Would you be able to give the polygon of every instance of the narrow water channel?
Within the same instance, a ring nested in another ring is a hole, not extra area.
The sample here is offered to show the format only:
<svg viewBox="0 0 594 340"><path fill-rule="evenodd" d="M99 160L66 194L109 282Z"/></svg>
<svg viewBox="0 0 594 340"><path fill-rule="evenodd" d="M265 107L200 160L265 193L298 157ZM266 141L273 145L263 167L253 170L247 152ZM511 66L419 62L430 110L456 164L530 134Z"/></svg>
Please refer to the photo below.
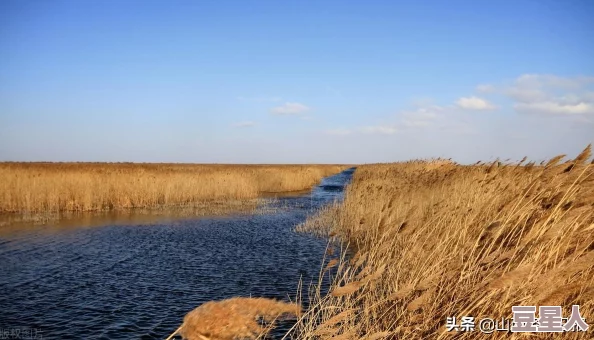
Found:
<svg viewBox="0 0 594 340"><path fill-rule="evenodd" d="M300 278L305 285L317 279L326 245L325 240L293 232L294 227L321 206L343 197L343 188L353 173L352 169L327 178L310 192L299 196L280 197L273 200L268 213L242 214L219 217L170 220L166 222L114 224L99 227L59 228L48 232L41 227L28 229L21 232L0 234L0 332L19 332L21 339L77 339L162 339L178 327L184 315L204 302L238 296L266 297L286 300L295 296Z"/></svg>

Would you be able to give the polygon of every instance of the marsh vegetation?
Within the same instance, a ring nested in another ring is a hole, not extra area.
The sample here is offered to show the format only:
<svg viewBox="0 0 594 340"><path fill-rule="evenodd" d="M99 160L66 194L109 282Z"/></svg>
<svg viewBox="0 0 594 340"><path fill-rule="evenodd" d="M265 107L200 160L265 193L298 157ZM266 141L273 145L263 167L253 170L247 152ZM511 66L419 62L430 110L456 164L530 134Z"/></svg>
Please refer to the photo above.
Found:
<svg viewBox="0 0 594 340"><path fill-rule="evenodd" d="M24 215L31 215L47 213L99 211L170 206L184 206L215 201L251 199L263 194L295 191L309 189L316 184L324 177L337 173L347 167L338 165L228 165L111 163L0 163L0 213L10 213Z"/></svg>
<svg viewBox="0 0 594 340"><path fill-rule="evenodd" d="M454 336L458 339L476 338L477 332L446 332L446 317L472 316L476 318L511 319L513 305L562 306L564 317L570 314L572 305L580 305L581 315L590 321L594 313L594 166L590 162L590 146L576 158L564 162L563 154L539 165L532 162L506 163L498 161L465 166L442 160L359 166L341 204L325 210L298 228L332 236L347 245L355 256L342 256L338 263L331 293L320 297L301 317L294 333L296 339L440 339ZM570 332L563 335L568 339L589 338L588 333ZM490 338L508 338L508 332L495 332ZM545 333L532 333L533 337L549 338Z"/></svg>
<svg viewBox="0 0 594 340"><path fill-rule="evenodd" d="M358 166L342 201L318 206L317 212L297 226L295 230L328 238L330 246L320 274L320 284L310 287L307 302L301 306L259 299L235 299L203 303L187 315L179 331L188 339L233 339L237 337L258 338L263 330L254 322L255 318L274 319L283 313L298 314L297 322L286 336L298 339L408 339L475 338L474 332L447 332L445 325L448 317L472 316L476 318L511 319L513 305L562 306L564 315L568 315L572 305L580 305L581 314L588 320L594 313L594 167L589 146L575 158L567 160L561 155L539 164L527 161L478 163L471 165L460 165L448 160L426 160ZM174 203L183 204L218 197L238 199L254 197L264 192L298 190L316 183L324 176L345 169L340 166L250 166L246 167L170 165L160 168L156 165L109 165L102 168L90 165L62 165L63 169L41 164L2 164L2 176L11 179L3 184L2 209L10 212L81 209L117 209ZM569 339L587 338L587 333L571 332L563 335ZM509 337L507 332L494 332L493 338ZM320 289L324 281L329 288Z"/></svg>

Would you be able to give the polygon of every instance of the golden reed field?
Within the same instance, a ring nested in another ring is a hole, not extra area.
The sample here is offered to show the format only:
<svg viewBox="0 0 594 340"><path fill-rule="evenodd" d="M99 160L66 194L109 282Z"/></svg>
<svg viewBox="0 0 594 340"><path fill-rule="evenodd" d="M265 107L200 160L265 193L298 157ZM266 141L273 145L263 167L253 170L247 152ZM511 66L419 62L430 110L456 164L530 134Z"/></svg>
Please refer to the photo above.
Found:
<svg viewBox="0 0 594 340"><path fill-rule="evenodd" d="M581 316L594 328L594 166L590 160L591 151L589 145L577 158L565 161L563 154L538 165L531 162L461 165L446 160L414 161L402 163L366 165L357 168L343 203L326 208L297 227L297 231L314 233L331 237L326 264L319 275L333 282L328 294L323 295L319 285L309 288L314 302L300 311L292 305L278 305L271 301L240 301L232 299L204 304L188 314L177 331L190 340L231 340L237 338L261 338L262 329L252 322L259 315L266 320L287 313L298 317L297 323L287 335L297 339L371 340L384 339L459 339L492 338L496 339L551 338L556 334L495 332L489 335L480 332L478 322L484 318L499 320L499 327L512 318L512 306L563 306L563 317L569 317L572 305L580 305ZM473 316L477 322L474 332L446 332L446 318L464 316ZM556 335L568 339L592 339L591 327L587 332L568 332Z"/></svg>
<svg viewBox="0 0 594 340"><path fill-rule="evenodd" d="M445 160L415 161L400 163L364 165L357 168L343 202L327 207L298 227L298 231L331 237L325 268L321 268L320 277L333 282L328 294L322 294L319 286L309 288L314 302L302 310L297 305L256 298L239 298L203 304L187 315L177 332L190 340L231 340L237 338L259 338L268 328L254 322L258 317L270 323L287 315L297 316L297 322L289 334L296 339L471 339L488 336L477 330L473 332L446 332L446 318L472 316L477 322L483 318L512 319L512 306L562 306L564 318L570 315L572 305L580 305L581 316L594 328L594 167L589 146L573 160L560 155L538 165L532 162L504 163L498 161L488 164L461 165ZM5 163L0 166L0 204L2 212L113 209L169 204L182 204L215 198L250 198L266 191L284 191L308 188L325 176L347 168L340 166L267 166L124 164L75 164ZM552 338L550 333L513 333L495 331L489 339ZM567 332L561 335L566 339L590 339L593 332L591 327L587 332Z"/></svg>
<svg viewBox="0 0 594 340"><path fill-rule="evenodd" d="M464 166L445 161L416 161L404 163L369 165L358 167L342 205L328 209L299 228L338 237L345 241L354 255L330 262L327 266L336 266L337 274L329 296L318 296L316 303L302 315L296 328L297 339L470 339L488 336L478 331L478 319L511 319L513 305L534 306L542 306L563 306L563 317L569 317L572 305L580 305L581 314L591 327L587 332L567 332L561 335L565 339L591 339L594 326L594 166L590 161L590 146L576 158L562 163L562 155L538 165L531 163L509 164L495 163ZM477 322L475 332L446 332L446 318L456 316L458 325L462 316L473 316ZM494 332L488 338L551 338L551 334Z"/></svg>
<svg viewBox="0 0 594 340"><path fill-rule="evenodd" d="M100 163L0 163L0 213L36 214L34 213L96 211L178 205L183 205L212 200L234 200L255 198L265 192L283 192L309 189L324 177L341 171L347 167L338 165L216 165L176 164Z"/></svg>

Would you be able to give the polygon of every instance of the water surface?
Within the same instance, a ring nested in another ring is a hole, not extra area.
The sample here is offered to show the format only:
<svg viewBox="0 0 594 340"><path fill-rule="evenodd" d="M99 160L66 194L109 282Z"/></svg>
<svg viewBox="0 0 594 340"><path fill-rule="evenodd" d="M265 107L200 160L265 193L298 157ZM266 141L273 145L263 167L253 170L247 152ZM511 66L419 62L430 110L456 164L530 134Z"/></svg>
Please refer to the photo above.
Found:
<svg viewBox="0 0 594 340"><path fill-rule="evenodd" d="M296 296L298 280L303 279L305 284L316 281L327 244L325 240L293 232L293 228L322 205L341 198L344 186L352 175L352 169L326 179L310 192L297 196L279 197L270 202L272 209L265 213L233 215L229 216L176 219L146 223L133 221L96 227L47 228L38 226L17 232L0 234L0 331L21 332L20 338L67 339L163 339L179 326L184 315L204 302L238 296L268 297L287 300Z"/></svg>

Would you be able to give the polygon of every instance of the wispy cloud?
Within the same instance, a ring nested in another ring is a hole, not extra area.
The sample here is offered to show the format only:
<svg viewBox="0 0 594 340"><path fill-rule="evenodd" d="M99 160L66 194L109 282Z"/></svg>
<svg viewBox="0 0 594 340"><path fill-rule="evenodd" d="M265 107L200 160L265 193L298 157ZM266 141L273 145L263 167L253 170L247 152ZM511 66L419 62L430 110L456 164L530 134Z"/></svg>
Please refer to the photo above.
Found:
<svg viewBox="0 0 594 340"><path fill-rule="evenodd" d="M558 101L538 101L540 102L522 103L518 103L513 106L518 112L551 114L568 115L573 115L594 114L594 105L591 103L582 102L574 104L562 103Z"/></svg>
<svg viewBox="0 0 594 340"><path fill-rule="evenodd" d="M238 128L246 128L253 127L257 124L255 122L251 121L241 121L243 122L238 122L233 124L232 126Z"/></svg>
<svg viewBox="0 0 594 340"><path fill-rule="evenodd" d="M491 93L495 92L495 88L493 85L489 84L481 84L476 87L476 91L480 93Z"/></svg>
<svg viewBox="0 0 594 340"><path fill-rule="evenodd" d="M492 110L496 108L493 104L489 103L487 100L474 96L469 97L462 97L457 100L456 105L460 108L466 110Z"/></svg>
<svg viewBox="0 0 594 340"><path fill-rule="evenodd" d="M473 111L486 111L498 109L514 110L519 113L531 113L561 116L573 116L572 121L579 122L581 127L594 122L594 77L579 77L567 78L549 75L522 75L506 85L482 84L476 87L476 92L484 95L462 96L450 104L442 105L435 104L429 99L417 99L411 109L401 111L379 123L363 124L357 126L343 127L326 131L327 134L338 135L366 134L385 135L404 135L409 136L422 130L424 134L459 136L477 135L484 132L486 128L491 128L487 122L491 119L487 116L472 114ZM496 94L512 100L511 105L504 102L496 106L490 99ZM514 118L498 116L495 121Z"/></svg>
<svg viewBox="0 0 594 340"><path fill-rule="evenodd" d="M424 128L432 125L434 121L438 118L440 114L446 110L446 108L441 106L430 104L426 106L421 106L416 109L412 111L405 111L401 112L400 116L402 117L399 124L402 128Z"/></svg>
<svg viewBox="0 0 594 340"><path fill-rule="evenodd" d="M585 115L594 114L594 89L591 88L594 84L594 77L588 76L563 77L552 75L525 74L515 79L512 83L498 86L492 85L487 85L492 89L492 93L502 94L513 101L513 107L517 113L522 113L542 114L551 115Z"/></svg>
<svg viewBox="0 0 594 340"><path fill-rule="evenodd" d="M385 122L378 124L361 126L348 129L341 129L329 130L328 133L331 131L335 134L348 132L349 134L358 133L362 134L391 135L410 132L414 133L415 130L435 129L446 130L455 133L466 133L471 128L466 125L464 131L460 128L463 124L458 121L462 110L455 105L445 106L433 105L428 102L427 106L420 106L412 110L405 110L400 112L390 119Z"/></svg>
<svg viewBox="0 0 594 340"><path fill-rule="evenodd" d="M307 106L303 104L294 102L286 102L286 103L280 106L273 107L270 112L276 115L298 115L308 111L310 111L310 107Z"/></svg>
<svg viewBox="0 0 594 340"><path fill-rule="evenodd" d="M397 119L377 124L361 126L348 129L344 128L331 129L326 131L327 134L338 135L344 135L357 133L362 134L391 135L413 129L423 129L431 126L441 112L445 110L445 108L435 105L430 105L426 107L419 107L411 111L403 111L398 114L399 119Z"/></svg>
<svg viewBox="0 0 594 340"><path fill-rule="evenodd" d="M594 77L590 76L586 76L564 77L546 74L525 74L518 77L515 82L519 86L544 88L548 87L551 88L574 89L580 89L587 85L594 83Z"/></svg>
<svg viewBox="0 0 594 340"><path fill-rule="evenodd" d="M282 101L282 97L276 96L239 96L238 95L237 100L243 101L262 102L278 102Z"/></svg>

